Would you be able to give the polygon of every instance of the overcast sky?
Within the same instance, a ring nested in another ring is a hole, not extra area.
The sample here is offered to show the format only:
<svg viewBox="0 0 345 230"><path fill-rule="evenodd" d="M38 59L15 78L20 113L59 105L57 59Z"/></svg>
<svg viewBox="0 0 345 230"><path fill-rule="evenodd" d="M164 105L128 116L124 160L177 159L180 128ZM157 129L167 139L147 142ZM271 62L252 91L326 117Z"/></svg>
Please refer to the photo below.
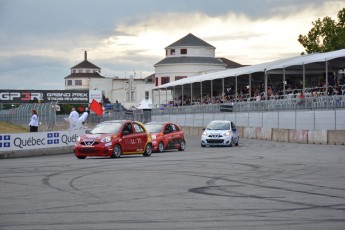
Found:
<svg viewBox="0 0 345 230"><path fill-rule="evenodd" d="M94 0L0 0L0 89L64 89L64 77L70 74L70 69L84 60L84 51L88 51L88 60L102 69L101 75L108 77L127 77L135 72L137 76L145 77L155 72L153 65L165 57L165 47L190 33L216 47L216 57L224 57L242 64L255 64L287 57L299 56L304 49L297 40L299 34L307 34L315 20L328 16L337 19L337 14L345 5L343 0L218 0Z"/></svg>

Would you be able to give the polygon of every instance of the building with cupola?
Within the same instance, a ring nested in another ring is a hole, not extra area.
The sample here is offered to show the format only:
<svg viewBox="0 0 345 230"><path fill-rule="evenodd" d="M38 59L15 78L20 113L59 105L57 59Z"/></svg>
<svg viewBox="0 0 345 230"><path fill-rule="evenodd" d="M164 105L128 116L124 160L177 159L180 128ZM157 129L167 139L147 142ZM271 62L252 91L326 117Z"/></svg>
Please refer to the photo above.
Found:
<svg viewBox="0 0 345 230"><path fill-rule="evenodd" d="M66 76L65 79L65 88L66 90L75 89L89 89L90 80L93 79L104 79L105 77L100 74L102 69L87 60L87 51L85 51L84 54L84 61L78 64L71 68L71 71L70 75Z"/></svg>
<svg viewBox="0 0 345 230"><path fill-rule="evenodd" d="M155 69L155 86L164 84L181 79L189 77L218 71L225 70L228 66L225 61L230 61L234 65L233 68L243 66L239 64L226 59L216 58L215 53L216 48L203 40L190 33L189 34L175 42L165 48L165 58L154 65Z"/></svg>

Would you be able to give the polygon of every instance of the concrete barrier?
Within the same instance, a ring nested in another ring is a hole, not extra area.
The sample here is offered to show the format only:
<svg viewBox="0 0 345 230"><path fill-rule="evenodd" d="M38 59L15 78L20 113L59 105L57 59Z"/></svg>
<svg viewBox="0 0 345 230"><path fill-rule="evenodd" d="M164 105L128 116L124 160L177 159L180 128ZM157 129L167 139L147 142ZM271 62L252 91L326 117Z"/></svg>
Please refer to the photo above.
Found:
<svg viewBox="0 0 345 230"><path fill-rule="evenodd" d="M74 146L67 146L65 147L59 147L51 148L37 149L23 150L17 151L19 150L13 151L6 151L0 152L0 159L17 158L29 157L38 156L45 156L62 154L71 153L69 154L73 155L73 152Z"/></svg>
<svg viewBox="0 0 345 230"><path fill-rule="evenodd" d="M327 144L327 131L323 130L319 131L308 131L308 144Z"/></svg>
<svg viewBox="0 0 345 230"><path fill-rule="evenodd" d="M289 140L289 130L287 129L272 129L272 140L283 142L288 142Z"/></svg>
<svg viewBox="0 0 345 230"><path fill-rule="evenodd" d="M306 130L289 130L289 142L297 143L301 143L306 144L308 143L308 131Z"/></svg>
<svg viewBox="0 0 345 230"><path fill-rule="evenodd" d="M256 133L256 129L258 128L254 127L245 127L244 130L244 137L247 138L255 139L257 138Z"/></svg>
<svg viewBox="0 0 345 230"><path fill-rule="evenodd" d="M257 127L256 132L257 139L268 140L272 140L272 130L271 128L267 128Z"/></svg>
<svg viewBox="0 0 345 230"><path fill-rule="evenodd" d="M336 131L328 131L328 144L340 145L344 145L345 143L345 130L338 130Z"/></svg>

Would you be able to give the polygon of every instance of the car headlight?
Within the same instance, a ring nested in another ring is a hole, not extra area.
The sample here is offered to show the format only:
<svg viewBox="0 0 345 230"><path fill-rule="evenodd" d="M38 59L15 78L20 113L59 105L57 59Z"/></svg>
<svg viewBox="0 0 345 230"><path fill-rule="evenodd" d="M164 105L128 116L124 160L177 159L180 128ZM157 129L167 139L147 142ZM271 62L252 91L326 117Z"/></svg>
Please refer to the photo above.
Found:
<svg viewBox="0 0 345 230"><path fill-rule="evenodd" d="M230 136L231 135L231 131L228 131L224 133L224 136Z"/></svg>
<svg viewBox="0 0 345 230"><path fill-rule="evenodd" d="M154 140L156 140L157 136L156 138L156 135L151 135L151 139Z"/></svg>
<svg viewBox="0 0 345 230"><path fill-rule="evenodd" d="M106 143L111 141L111 137L110 136L102 138L100 142Z"/></svg>
<svg viewBox="0 0 345 230"><path fill-rule="evenodd" d="M203 136L207 136L207 132L205 130L202 135Z"/></svg>

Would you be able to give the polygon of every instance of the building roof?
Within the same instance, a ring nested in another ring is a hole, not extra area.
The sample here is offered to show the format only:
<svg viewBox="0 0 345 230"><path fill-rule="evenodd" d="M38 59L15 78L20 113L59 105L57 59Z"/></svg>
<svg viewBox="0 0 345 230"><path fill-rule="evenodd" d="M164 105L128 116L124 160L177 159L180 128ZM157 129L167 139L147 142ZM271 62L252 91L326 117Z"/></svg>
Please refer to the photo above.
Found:
<svg viewBox="0 0 345 230"><path fill-rule="evenodd" d="M227 64L226 65L227 70L229 68L236 68L245 66L247 65L243 65L233 61L226 58L220 57L222 58L217 58L220 59L223 63Z"/></svg>
<svg viewBox="0 0 345 230"><path fill-rule="evenodd" d="M71 68L72 69L100 69L98 70L102 69L97 66L93 64L87 60L87 51L85 51L84 54L84 61Z"/></svg>
<svg viewBox="0 0 345 230"><path fill-rule="evenodd" d="M159 65L163 65L182 64L209 64L226 66L226 64L220 60L216 58L212 57L201 57L185 56L181 56L179 57L169 57L165 58L154 65L154 67L158 66Z"/></svg>
<svg viewBox="0 0 345 230"><path fill-rule="evenodd" d="M102 76L97 72L95 73L73 73L65 77L64 79L75 78L104 78L106 77Z"/></svg>
<svg viewBox="0 0 345 230"><path fill-rule="evenodd" d="M231 69L224 70L207 74L194 76L182 79L158 86L155 87L155 89L161 88L165 88L197 82L219 79L230 77L234 77L244 75L248 75L254 73L270 71L275 71L279 70L282 74L284 70L293 69L297 67L301 68L303 66L307 65L306 68L313 70L325 71L325 61L333 70L341 70L345 68L345 49L334 51L324 53L317 53L306 55L287 58L277 60L259 64Z"/></svg>
<svg viewBox="0 0 345 230"><path fill-rule="evenodd" d="M175 47L191 47L195 46L210 47L215 49L215 47L197 37L190 33L189 34L175 42L165 48L165 49Z"/></svg>

